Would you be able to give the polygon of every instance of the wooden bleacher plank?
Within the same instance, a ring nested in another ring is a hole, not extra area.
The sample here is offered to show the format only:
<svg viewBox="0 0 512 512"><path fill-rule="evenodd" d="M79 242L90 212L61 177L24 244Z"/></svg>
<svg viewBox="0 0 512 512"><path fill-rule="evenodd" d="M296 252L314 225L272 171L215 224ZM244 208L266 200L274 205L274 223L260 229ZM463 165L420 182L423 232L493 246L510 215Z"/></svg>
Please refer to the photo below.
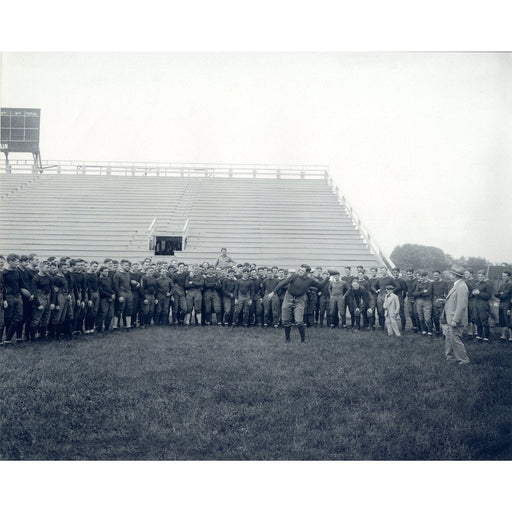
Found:
<svg viewBox="0 0 512 512"><path fill-rule="evenodd" d="M145 233L151 221L157 217L160 226L189 219L188 245L186 251L177 254L178 258L191 263L215 260L221 246L227 246L231 255L236 259L264 264L296 265L305 260L314 265L377 264L377 260L368 248L348 214L324 180L287 180L239 178L210 178L70 175L0 175L0 193L5 193L0 204L0 252L37 252L43 255L71 255L87 257L123 256L139 258L152 254L146 247Z"/></svg>

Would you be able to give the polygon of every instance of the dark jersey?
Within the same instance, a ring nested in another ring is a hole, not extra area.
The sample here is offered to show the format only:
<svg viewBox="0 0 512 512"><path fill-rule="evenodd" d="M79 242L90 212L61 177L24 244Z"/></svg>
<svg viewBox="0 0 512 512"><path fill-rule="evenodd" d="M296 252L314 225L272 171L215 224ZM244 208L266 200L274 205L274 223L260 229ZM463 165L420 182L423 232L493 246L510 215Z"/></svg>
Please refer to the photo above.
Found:
<svg viewBox="0 0 512 512"><path fill-rule="evenodd" d="M263 294L266 295L273 291L275 287L279 282L279 279L276 277L267 277L263 282L262 286Z"/></svg>
<svg viewBox="0 0 512 512"><path fill-rule="evenodd" d="M30 280L32 280L33 277L38 274L38 271L39 270L28 267L26 269L30 276Z"/></svg>
<svg viewBox="0 0 512 512"><path fill-rule="evenodd" d="M129 272L121 271L115 274L112 281L114 289L118 295L121 293L131 293L131 277Z"/></svg>
<svg viewBox="0 0 512 512"><path fill-rule="evenodd" d="M233 298L234 296L237 281L236 279L224 278L222 281L222 293L223 297Z"/></svg>
<svg viewBox="0 0 512 512"><path fill-rule="evenodd" d="M54 296L57 300L57 294L69 295L71 292L69 282L65 276L58 274L52 277L54 290Z"/></svg>
<svg viewBox="0 0 512 512"><path fill-rule="evenodd" d="M297 274L292 274L292 275L278 283L275 288L274 293L285 286L288 286L288 293L295 297L303 296L307 291L308 288L312 287L317 289L321 288L322 284L329 281L329 278L319 282L315 278L305 275L306 276L301 276Z"/></svg>
<svg viewBox="0 0 512 512"><path fill-rule="evenodd" d="M406 288L406 296L410 298L414 298L413 294L415 289L416 288L417 280L413 278L414 279L406 279L404 280Z"/></svg>
<svg viewBox="0 0 512 512"><path fill-rule="evenodd" d="M195 274L191 276L192 275L187 274L185 281L185 289L197 289L202 290L204 286L204 278L202 274L200 273L195 273Z"/></svg>
<svg viewBox="0 0 512 512"><path fill-rule="evenodd" d="M369 279L366 277L362 278L364 279L359 279L359 277L356 281L360 284L359 285L365 289L369 292L370 290L371 285Z"/></svg>
<svg viewBox="0 0 512 512"><path fill-rule="evenodd" d="M88 272L86 275L85 273L87 285L87 296L88 300L92 300L92 297L93 293L97 293L98 291L98 277L96 273L94 272Z"/></svg>
<svg viewBox="0 0 512 512"><path fill-rule="evenodd" d="M75 294L75 283L73 275L70 271L63 271L63 275L64 277L67 281L67 287L69 291L69 292L73 297Z"/></svg>
<svg viewBox="0 0 512 512"><path fill-rule="evenodd" d="M424 282L420 281L417 281L416 287L414 292L413 293L414 297L418 299L420 298L423 299L432 300L432 282L428 281Z"/></svg>
<svg viewBox="0 0 512 512"><path fill-rule="evenodd" d="M42 276L37 273L32 279L31 288L34 295L39 293L45 295L49 295L52 291L52 280L50 276L46 275Z"/></svg>
<svg viewBox="0 0 512 512"><path fill-rule="evenodd" d="M131 290L133 294L138 293L140 286L142 275L140 272L133 272L129 271L130 279L130 284Z"/></svg>
<svg viewBox="0 0 512 512"><path fill-rule="evenodd" d="M171 279L168 277L164 276L160 276L156 279L157 289L157 294L161 295L165 295L170 292L173 283Z"/></svg>
<svg viewBox="0 0 512 512"><path fill-rule="evenodd" d="M476 296L472 295L472 291L474 288L477 281L476 279L472 278L465 280L466 283L468 287L469 295L469 300L473 300L476 298L474 297Z"/></svg>
<svg viewBox="0 0 512 512"><path fill-rule="evenodd" d="M87 298L87 281L86 277L83 273L77 272L70 272L73 280L73 288L76 301L85 301Z"/></svg>
<svg viewBox="0 0 512 512"><path fill-rule="evenodd" d="M4 268L2 272L3 276L3 292L4 298L8 295L17 295L21 294L21 289L23 285L22 279L18 269L8 269Z"/></svg>
<svg viewBox="0 0 512 512"><path fill-rule="evenodd" d="M273 291L277 294L277 296L281 299L283 298L287 290L285 286L277 288L277 285L286 280L286 278L279 279L278 277L276 286Z"/></svg>
<svg viewBox="0 0 512 512"><path fill-rule="evenodd" d="M243 296L248 296L248 295L252 298L254 295L254 282L250 279L240 279L236 282L235 291L235 299L242 295Z"/></svg>
<svg viewBox="0 0 512 512"><path fill-rule="evenodd" d="M112 279L109 277L102 277L100 276L97 281L99 294L101 299L111 298L115 293L112 282Z"/></svg>
<svg viewBox="0 0 512 512"><path fill-rule="evenodd" d="M501 283L498 290L495 295L498 299L499 298L502 303L509 303L512 298L512 282L508 281L510 282L505 282Z"/></svg>
<svg viewBox="0 0 512 512"><path fill-rule="evenodd" d="M148 276L146 275L142 277L142 287L144 295L153 295L153 297L156 293L157 287L157 279L153 276Z"/></svg>
<svg viewBox="0 0 512 512"><path fill-rule="evenodd" d="M374 294L375 296L378 292L377 291L377 284L379 280L379 278L377 277L371 277L369 278L370 288L370 293Z"/></svg>
<svg viewBox="0 0 512 512"><path fill-rule="evenodd" d="M31 271L27 268L28 269L17 268L18 272L20 276L21 282L20 284L22 289L28 290L29 292L32 288L31 287L31 282L33 275Z"/></svg>
<svg viewBox="0 0 512 512"><path fill-rule="evenodd" d="M352 309L357 309L355 308L364 309L373 308L375 304L375 300L372 294L368 292L367 288L361 287L357 290L351 288L345 296L346 304Z"/></svg>
<svg viewBox="0 0 512 512"><path fill-rule="evenodd" d="M345 294L349 289L350 288L347 282L343 280L339 280L337 281L330 281L329 286L329 290L330 296L341 296Z"/></svg>
<svg viewBox="0 0 512 512"><path fill-rule="evenodd" d="M210 276L206 275L204 278L204 290L209 289L220 290L221 286L221 284L220 280L216 275Z"/></svg>
<svg viewBox="0 0 512 512"><path fill-rule="evenodd" d="M474 286L473 290L478 289L480 293L475 296L477 301L488 301L492 296L492 292L493 290L492 283L487 280L482 282L477 281Z"/></svg>
<svg viewBox="0 0 512 512"><path fill-rule="evenodd" d="M406 294L407 288L405 280L403 278L397 277L398 278L393 278L394 280L395 289L393 291L394 294L398 296L400 300L404 299Z"/></svg>
<svg viewBox="0 0 512 512"><path fill-rule="evenodd" d="M391 285L395 286L395 288L397 287L397 283L396 283L394 278L390 276L386 276L384 277L379 277L375 282L373 285L375 291L382 294L385 293L386 287L386 286Z"/></svg>
<svg viewBox="0 0 512 512"><path fill-rule="evenodd" d="M183 294L185 289L185 284L186 280L190 273L186 272L181 272L183 273L176 272L173 276L174 286L174 290Z"/></svg>
<svg viewBox="0 0 512 512"><path fill-rule="evenodd" d="M350 286L353 280L357 278L356 277L351 275L347 276L345 275L341 277L341 280L345 282L348 286Z"/></svg>
<svg viewBox="0 0 512 512"><path fill-rule="evenodd" d="M330 284L329 280L327 278L327 282L322 281L317 278L316 278L319 283L318 294L322 296L329 296L329 292Z"/></svg>
<svg viewBox="0 0 512 512"><path fill-rule="evenodd" d="M259 277L251 277L248 279L252 280L253 284L253 290L254 296L259 297L261 297L262 293L262 289L261 287L262 283Z"/></svg>
<svg viewBox="0 0 512 512"><path fill-rule="evenodd" d="M449 289L449 283L446 283L448 282L441 280L437 280L439 281L432 281L432 288L433 298L436 299L444 299L446 296Z"/></svg>

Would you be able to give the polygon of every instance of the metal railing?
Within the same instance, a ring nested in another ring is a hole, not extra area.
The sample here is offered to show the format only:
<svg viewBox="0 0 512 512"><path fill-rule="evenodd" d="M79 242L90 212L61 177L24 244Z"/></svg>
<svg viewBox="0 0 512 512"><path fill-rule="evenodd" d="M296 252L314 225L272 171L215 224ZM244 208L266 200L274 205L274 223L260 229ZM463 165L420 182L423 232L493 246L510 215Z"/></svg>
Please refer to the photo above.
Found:
<svg viewBox="0 0 512 512"><path fill-rule="evenodd" d="M25 174L60 174L93 175L136 176L204 177L216 177L265 179L322 179L326 181L347 211L366 242L380 260L390 269L394 266L390 258L386 256L337 185L329 170L328 165L287 165L265 164L240 164L141 162L53 160L42 161L42 168L35 168L33 160L10 160L8 168L5 161L0 160L0 173ZM150 249L154 250L156 224L158 220L154 218L148 229L148 240ZM187 218L183 232L183 247L185 249L189 223Z"/></svg>
<svg viewBox="0 0 512 512"><path fill-rule="evenodd" d="M183 251L186 250L188 239L189 230L190 220L191 219L187 218L185 224L183 228L182 241L182 249Z"/></svg>
<svg viewBox="0 0 512 512"><path fill-rule="evenodd" d="M238 164L142 162L100 161L48 160L42 161L42 168L35 168L32 160L10 160L8 168L5 161L0 161L0 173L24 174L22 173L45 174L105 175L140 176L207 177L252 178L297 179L327 179L328 171L328 165L290 165L268 164Z"/></svg>
<svg viewBox="0 0 512 512"><path fill-rule="evenodd" d="M146 231L147 238L148 244L148 249L150 250L154 250L156 244L155 229L156 231L157 222L157 218L154 218L148 227Z"/></svg>
<svg viewBox="0 0 512 512"><path fill-rule="evenodd" d="M358 214L347 200L345 196L340 190L333 177L328 172L327 177L327 183L336 195L339 201L347 211L355 225L368 245L374 253L390 271L395 266L390 258L382 250L368 229L364 225Z"/></svg>

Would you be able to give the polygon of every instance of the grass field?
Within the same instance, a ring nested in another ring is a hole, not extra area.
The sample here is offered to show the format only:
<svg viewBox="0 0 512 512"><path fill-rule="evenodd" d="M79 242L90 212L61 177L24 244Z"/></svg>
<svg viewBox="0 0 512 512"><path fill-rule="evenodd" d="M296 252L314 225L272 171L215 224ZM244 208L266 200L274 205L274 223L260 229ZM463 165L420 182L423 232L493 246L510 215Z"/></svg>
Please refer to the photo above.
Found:
<svg viewBox="0 0 512 512"><path fill-rule="evenodd" d="M156 327L151 329L80 338L71 342L50 342L0 347L0 460L19 460L512 460L512 344L466 344L472 364L462 368L444 363L442 338L431 340L415 335L389 339L385 334L309 328L307 344L299 344L297 330L292 330L292 343L284 344L282 330L255 328L190 328Z"/></svg>

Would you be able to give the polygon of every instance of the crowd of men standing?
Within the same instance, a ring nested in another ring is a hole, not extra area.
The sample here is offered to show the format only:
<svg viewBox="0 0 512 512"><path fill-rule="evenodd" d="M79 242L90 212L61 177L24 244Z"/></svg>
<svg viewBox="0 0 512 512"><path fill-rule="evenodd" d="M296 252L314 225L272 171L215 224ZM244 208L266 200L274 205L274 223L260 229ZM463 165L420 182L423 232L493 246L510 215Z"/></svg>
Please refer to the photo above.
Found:
<svg viewBox="0 0 512 512"><path fill-rule="evenodd" d="M215 263L192 267L176 260L152 262L150 257L140 263L107 258L102 263L80 259L50 257L41 261L36 254L0 256L1 295L0 300L0 342L30 341L65 338L120 329L145 328L156 325L197 326L202 325L284 327L289 340L289 326L295 321L304 340L303 326L376 330L388 328L388 334L405 332L408 318L413 332L429 336L441 335L441 316L451 283L440 271L426 272L422 271L378 268L369 269L345 267L342 272L303 265L299 272L307 272L307 288L293 288L300 296L293 295L290 291L292 272L277 266L258 266L254 263L236 264L223 250ZM490 341L489 300L494 297L500 300L499 312L500 340L512 341L511 318L512 282L510 270L504 270L500 287L496 291L483 270L475 273L466 268L463 278L469 289L469 329L467 334L476 340ZM301 313L293 319L286 312L287 301L299 300Z"/></svg>

